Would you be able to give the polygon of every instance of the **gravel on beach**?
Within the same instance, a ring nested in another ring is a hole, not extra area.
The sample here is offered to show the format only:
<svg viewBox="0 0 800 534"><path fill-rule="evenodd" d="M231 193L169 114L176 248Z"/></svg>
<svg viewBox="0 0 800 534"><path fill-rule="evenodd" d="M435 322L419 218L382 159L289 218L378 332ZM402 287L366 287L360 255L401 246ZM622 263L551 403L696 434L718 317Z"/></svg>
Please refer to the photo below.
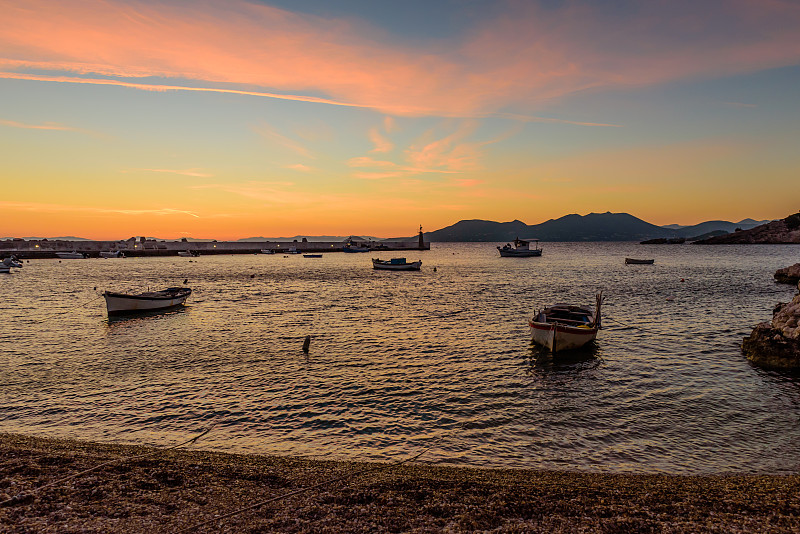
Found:
<svg viewBox="0 0 800 534"><path fill-rule="evenodd" d="M14 434L0 434L0 533L90 533L261 532L314 533L337 532L721 532L800 532L800 475L776 476L717 475L691 476L587 473L432 466L424 464L424 456L405 464L310 460L305 458L226 454L189 450L198 445L173 450L39 438Z"/></svg>

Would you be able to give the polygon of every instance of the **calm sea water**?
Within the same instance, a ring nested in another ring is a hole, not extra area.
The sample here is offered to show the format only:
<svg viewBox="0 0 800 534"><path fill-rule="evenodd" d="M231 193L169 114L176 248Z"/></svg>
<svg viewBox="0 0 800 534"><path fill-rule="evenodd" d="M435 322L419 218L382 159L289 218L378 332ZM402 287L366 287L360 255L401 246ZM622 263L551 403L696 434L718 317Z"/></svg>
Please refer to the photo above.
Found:
<svg viewBox="0 0 800 534"><path fill-rule="evenodd" d="M305 455L317 458L383 460L403 458L435 443L422 460L446 464L623 472L707 473L784 473L800 471L800 377L753 367L740 352L741 340L757 322L768 320L775 303L792 299L793 287L773 283L773 271L800 261L800 246L646 246L629 243L545 243L541 258L500 258L493 244L435 244L429 252L403 252L410 260L423 259L421 273L374 272L368 254L329 254L320 259L260 255L31 261L20 271L0 276L4 300L0 334L0 431L111 442L171 445L215 425L197 447L228 452ZM599 289L606 295L604 328L594 346L564 361L552 361L531 344L527 321L536 308L556 302L592 304ZM109 322L100 293L181 285L185 278L194 292L184 310ZM655 257L656 265L624 266L623 257ZM306 334L313 337L308 355L300 350Z"/></svg>

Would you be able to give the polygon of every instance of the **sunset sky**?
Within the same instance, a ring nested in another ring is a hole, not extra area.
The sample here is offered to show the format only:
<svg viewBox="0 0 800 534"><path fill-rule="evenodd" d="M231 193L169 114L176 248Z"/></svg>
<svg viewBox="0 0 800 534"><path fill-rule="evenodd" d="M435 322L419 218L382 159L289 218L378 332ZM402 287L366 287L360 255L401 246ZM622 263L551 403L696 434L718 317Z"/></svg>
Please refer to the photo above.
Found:
<svg viewBox="0 0 800 534"><path fill-rule="evenodd" d="M627 212L655 224L693 224L706 220L776 219L798 211L800 204L800 4L797 0L662 1L638 2L443 0L390 2L314 0L240 1L0 0L0 207L3 213L0 236L76 236L98 239L123 239L135 235L231 239L254 236L329 235L405 236L450 225L462 219L521 220L531 225L570 213Z"/></svg>

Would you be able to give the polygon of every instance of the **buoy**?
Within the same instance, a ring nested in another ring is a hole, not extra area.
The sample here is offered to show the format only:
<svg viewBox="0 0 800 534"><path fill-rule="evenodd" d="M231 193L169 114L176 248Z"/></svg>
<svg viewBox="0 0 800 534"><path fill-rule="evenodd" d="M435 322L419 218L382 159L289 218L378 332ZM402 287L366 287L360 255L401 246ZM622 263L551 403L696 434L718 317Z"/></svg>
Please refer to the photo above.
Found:
<svg viewBox="0 0 800 534"><path fill-rule="evenodd" d="M302 348L304 352L308 353L310 345L311 337L310 335L307 335L304 341L303 346Z"/></svg>
<svg viewBox="0 0 800 534"><path fill-rule="evenodd" d="M184 280L183 283L184 285L188 283L188 278Z"/></svg>
<svg viewBox="0 0 800 534"><path fill-rule="evenodd" d="M681 282L685 282L685 281L682 277Z"/></svg>
<svg viewBox="0 0 800 534"><path fill-rule="evenodd" d="M251 274L250 279L251 277L251 279L255 277L255 274Z"/></svg>
<svg viewBox="0 0 800 534"><path fill-rule="evenodd" d="M436 272L437 270L437 269L435 266L433 269L433 272Z"/></svg>

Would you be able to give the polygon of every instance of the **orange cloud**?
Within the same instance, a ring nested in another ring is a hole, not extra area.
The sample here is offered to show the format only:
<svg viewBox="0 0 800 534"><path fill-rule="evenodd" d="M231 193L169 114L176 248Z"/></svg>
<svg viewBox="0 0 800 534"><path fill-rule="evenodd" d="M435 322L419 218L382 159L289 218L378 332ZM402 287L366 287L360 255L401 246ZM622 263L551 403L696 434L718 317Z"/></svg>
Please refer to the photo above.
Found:
<svg viewBox="0 0 800 534"><path fill-rule="evenodd" d="M498 115L527 120L558 121L562 119L529 116L530 111L542 108L548 101L589 89L640 86L686 78L733 74L794 64L800 61L800 7L790 0L721 0L698 3L685 0L645 3L623 15L598 4L571 2L565 7L544 9L524 2L510 3L500 17L484 21L455 39L398 44L397 37L383 40L381 32L353 19L316 17L240 0L163 3L144 0L87 0L79 3L56 0L0 0L3 23L0 27L0 77L48 81L118 85L150 90L216 91L376 109L390 115L428 115L474 117ZM185 84L158 85L163 79L184 80Z"/></svg>

